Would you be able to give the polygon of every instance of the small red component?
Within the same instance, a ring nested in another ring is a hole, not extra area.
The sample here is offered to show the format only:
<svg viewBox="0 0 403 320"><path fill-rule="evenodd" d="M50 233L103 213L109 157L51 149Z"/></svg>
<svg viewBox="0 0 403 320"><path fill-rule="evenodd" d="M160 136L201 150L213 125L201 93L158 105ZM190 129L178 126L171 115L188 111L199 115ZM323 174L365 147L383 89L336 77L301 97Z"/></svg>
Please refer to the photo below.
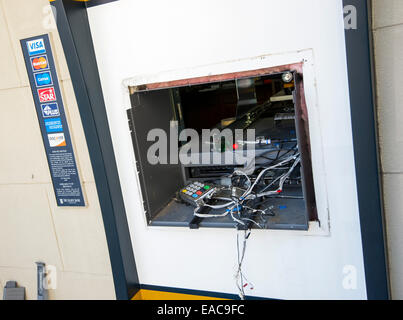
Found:
<svg viewBox="0 0 403 320"><path fill-rule="evenodd" d="M281 193L283 191L280 189L276 191L278 192L276 193Z"/></svg>
<svg viewBox="0 0 403 320"><path fill-rule="evenodd" d="M239 145L235 143L234 145L233 143L233 150L237 150L239 147Z"/></svg>

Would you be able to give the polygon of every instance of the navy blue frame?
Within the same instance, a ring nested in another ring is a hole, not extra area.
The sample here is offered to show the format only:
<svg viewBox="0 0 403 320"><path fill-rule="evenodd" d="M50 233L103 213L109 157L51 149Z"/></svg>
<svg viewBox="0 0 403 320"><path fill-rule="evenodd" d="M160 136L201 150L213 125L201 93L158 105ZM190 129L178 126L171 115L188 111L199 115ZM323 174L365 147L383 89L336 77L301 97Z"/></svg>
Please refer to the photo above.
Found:
<svg viewBox="0 0 403 320"><path fill-rule="evenodd" d="M55 7L57 26L65 54L87 142L103 218L115 288L116 298L120 300L129 300L139 291L139 282L124 204L106 111L88 19L85 2L66 0L57 0L50 3Z"/></svg>
<svg viewBox="0 0 403 320"><path fill-rule="evenodd" d="M345 29L345 35L350 97L352 126L356 176L362 242L367 296L368 300L382 300L389 299L389 288L385 245L382 197L379 170L377 135L376 126L376 118L374 92L372 51L371 18L372 13L370 0L343 0L343 6L352 5L357 9L357 29Z"/></svg>

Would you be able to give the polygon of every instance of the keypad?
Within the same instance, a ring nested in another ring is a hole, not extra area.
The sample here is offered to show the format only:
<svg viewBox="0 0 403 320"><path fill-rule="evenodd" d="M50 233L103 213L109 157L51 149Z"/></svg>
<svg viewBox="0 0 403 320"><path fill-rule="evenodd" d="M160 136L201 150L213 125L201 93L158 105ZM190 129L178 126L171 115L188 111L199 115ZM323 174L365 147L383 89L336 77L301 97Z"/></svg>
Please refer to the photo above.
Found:
<svg viewBox="0 0 403 320"><path fill-rule="evenodd" d="M187 195L195 199L199 198L211 188L211 186L204 184L200 182L194 182L189 185L186 188L182 189L182 193Z"/></svg>

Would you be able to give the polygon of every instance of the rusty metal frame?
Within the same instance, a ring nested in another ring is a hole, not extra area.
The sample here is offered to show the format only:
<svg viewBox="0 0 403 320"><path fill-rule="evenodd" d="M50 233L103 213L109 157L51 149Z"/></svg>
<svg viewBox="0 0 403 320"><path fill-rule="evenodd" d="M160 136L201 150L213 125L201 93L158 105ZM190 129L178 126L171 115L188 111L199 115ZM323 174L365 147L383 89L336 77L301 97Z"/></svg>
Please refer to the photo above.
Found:
<svg viewBox="0 0 403 320"><path fill-rule="evenodd" d="M289 71L294 74L296 88L294 98L294 103L296 107L296 128L298 135L298 143L302 158L301 160L303 180L304 182L303 189L309 221L318 221L318 216L316 206L316 201L312 169L311 152L311 148L309 135L308 111L305 99L303 81L303 62L290 64L278 66L251 70L229 73L167 81L144 84L129 87L131 94L140 92L173 88L220 82L253 77L273 75Z"/></svg>
<svg viewBox="0 0 403 320"><path fill-rule="evenodd" d="M272 75L277 73L281 73L287 71L296 72L302 74L302 63L296 63L294 64L290 64L279 66L245 71L221 74L217 75L206 76L191 78L170 81L145 84L130 87L130 93L152 90L171 88L187 86L210 83L226 81L244 78Z"/></svg>

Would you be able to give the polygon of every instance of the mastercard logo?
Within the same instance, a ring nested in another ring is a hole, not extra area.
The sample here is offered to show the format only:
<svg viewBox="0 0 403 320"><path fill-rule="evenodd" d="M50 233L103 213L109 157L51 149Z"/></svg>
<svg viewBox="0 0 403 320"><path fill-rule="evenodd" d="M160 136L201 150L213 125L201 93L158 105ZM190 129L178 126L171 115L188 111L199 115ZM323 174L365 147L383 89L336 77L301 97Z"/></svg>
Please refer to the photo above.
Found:
<svg viewBox="0 0 403 320"><path fill-rule="evenodd" d="M47 69L48 67L48 62L46 56L41 56L39 57L38 57L31 59L32 65L34 71Z"/></svg>

